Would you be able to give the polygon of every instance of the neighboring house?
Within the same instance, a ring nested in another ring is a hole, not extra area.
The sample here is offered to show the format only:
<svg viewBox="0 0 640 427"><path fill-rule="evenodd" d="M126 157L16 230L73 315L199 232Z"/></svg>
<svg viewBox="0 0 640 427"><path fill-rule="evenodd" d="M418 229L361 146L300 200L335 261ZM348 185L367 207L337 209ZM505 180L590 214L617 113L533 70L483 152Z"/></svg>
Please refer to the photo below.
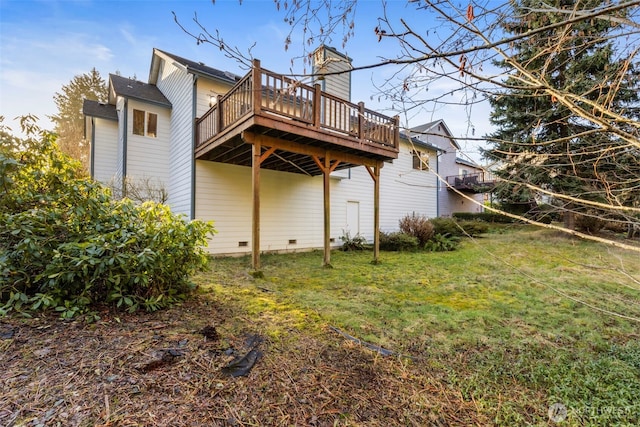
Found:
<svg viewBox="0 0 640 427"><path fill-rule="evenodd" d="M447 183L438 181L438 212L437 216L448 217L457 212L482 212L486 193L492 188L493 184L491 177L486 174L482 167L469 160L458 157L459 146L455 139L443 120L437 120L432 122L412 128L410 133L413 137L440 149L438 156L436 173ZM474 199L477 203L466 198Z"/></svg>
<svg viewBox="0 0 640 427"><path fill-rule="evenodd" d="M95 179L118 186L126 181L153 180L168 190L168 203L174 212L205 220L213 220L218 233L210 242L209 252L223 254L291 250L324 247L327 261L327 245L340 245L343 233L360 234L372 242L377 234L375 224L381 231L395 231L402 216L414 213L431 217L437 216L437 178L415 162L415 146L433 168L436 164L438 147L414 138L412 143L400 136L397 118L390 118L350 102L350 74L327 76L311 87L260 68L258 60L248 75L241 77L154 48L147 83L110 74L108 105L85 100L86 132L91 141L91 174ZM313 56L330 73L334 67L350 67L350 59L330 48L321 46Z"/></svg>

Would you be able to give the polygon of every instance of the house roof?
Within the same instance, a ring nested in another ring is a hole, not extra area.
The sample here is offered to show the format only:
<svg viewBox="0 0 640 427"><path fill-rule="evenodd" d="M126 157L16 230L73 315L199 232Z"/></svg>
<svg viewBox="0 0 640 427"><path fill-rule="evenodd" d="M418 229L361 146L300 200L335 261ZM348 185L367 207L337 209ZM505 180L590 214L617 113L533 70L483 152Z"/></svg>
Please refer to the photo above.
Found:
<svg viewBox="0 0 640 427"><path fill-rule="evenodd" d="M410 142L416 145L430 149L431 149L437 152L440 151L444 151L444 150L434 145L420 139L416 137L411 137L411 138ZM400 138L404 140L409 141L409 138L407 134L401 132L399 136L400 136Z"/></svg>
<svg viewBox="0 0 640 427"><path fill-rule="evenodd" d="M104 119L117 121L118 119L117 112L115 106L111 104L107 104L92 100L85 99L83 102L83 114L86 116L96 117Z"/></svg>
<svg viewBox="0 0 640 427"><path fill-rule="evenodd" d="M186 68L186 71L195 74L200 75L219 80L233 85L242 77L232 73L216 69L208 66L201 62L196 62L162 50L154 48L152 61L150 71L149 82L154 83L157 79L157 75L153 75L158 71L158 66L156 62L156 53L159 53L169 58Z"/></svg>
<svg viewBox="0 0 640 427"><path fill-rule="evenodd" d="M460 158L461 157L456 157L456 163L462 164L467 166L479 169L481 169L481 166L477 164L472 161Z"/></svg>
<svg viewBox="0 0 640 427"><path fill-rule="evenodd" d="M434 121L417 126L410 130L417 133L424 134L433 133L432 129L439 125L443 127L445 131L446 135L448 135L452 143L456 149L461 149L457 142L453 137L453 135L450 130L442 118Z"/></svg>
<svg viewBox="0 0 640 427"><path fill-rule="evenodd" d="M149 84L132 79L119 76L114 74L109 74L110 98L110 103L115 104L115 100L111 99L113 94L166 107L171 108L171 104L169 101L155 85Z"/></svg>

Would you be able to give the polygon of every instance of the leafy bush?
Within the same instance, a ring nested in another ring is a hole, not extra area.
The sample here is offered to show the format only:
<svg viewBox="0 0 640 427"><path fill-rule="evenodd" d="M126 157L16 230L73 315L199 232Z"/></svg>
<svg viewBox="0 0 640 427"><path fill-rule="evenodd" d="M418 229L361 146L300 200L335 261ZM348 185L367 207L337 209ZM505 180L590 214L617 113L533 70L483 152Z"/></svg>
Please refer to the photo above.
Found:
<svg viewBox="0 0 640 427"><path fill-rule="evenodd" d="M137 205L128 199L115 202L107 188L82 175L80 164L60 153L54 135L40 131L27 120L27 139L21 140L11 136L4 128L0 129L0 224L0 289L0 315L12 310L24 312L42 309L56 309L65 319L88 311L93 304L106 302L133 311L142 308L151 311L164 307L185 295L192 287L189 277L193 272L206 266L207 258L203 249L208 235L214 232L212 224L199 221L186 222L182 217L172 214L167 206L151 202Z"/></svg>
<svg viewBox="0 0 640 427"><path fill-rule="evenodd" d="M365 238L359 234L354 235L356 236L351 236L347 230L340 238L343 242L342 249L344 251L358 251L366 249L367 242L366 238Z"/></svg>
<svg viewBox="0 0 640 427"><path fill-rule="evenodd" d="M463 220L474 221L472 220L482 221L490 223L513 223L515 220L509 217L497 213L489 212L480 212L476 213L462 212L457 212L452 214L453 218Z"/></svg>
<svg viewBox="0 0 640 427"><path fill-rule="evenodd" d="M432 218L430 221L434 228L434 233L444 236L476 236L488 232L489 228L488 224L480 221L458 221L452 218Z"/></svg>
<svg viewBox="0 0 640 427"><path fill-rule="evenodd" d="M425 244L424 249L428 251L437 252L452 251L457 249L459 242L459 238L455 236L445 235L436 233L433 238Z"/></svg>
<svg viewBox="0 0 640 427"><path fill-rule="evenodd" d="M412 213L412 216L407 215L399 221L399 227L402 232L406 234L417 238L419 246L423 246L427 241L433 237L434 233L433 226L425 216Z"/></svg>
<svg viewBox="0 0 640 427"><path fill-rule="evenodd" d="M418 239L415 237L402 232L396 232L390 233L380 232L380 239L379 246L381 250L390 251L412 251L417 250L419 246Z"/></svg>

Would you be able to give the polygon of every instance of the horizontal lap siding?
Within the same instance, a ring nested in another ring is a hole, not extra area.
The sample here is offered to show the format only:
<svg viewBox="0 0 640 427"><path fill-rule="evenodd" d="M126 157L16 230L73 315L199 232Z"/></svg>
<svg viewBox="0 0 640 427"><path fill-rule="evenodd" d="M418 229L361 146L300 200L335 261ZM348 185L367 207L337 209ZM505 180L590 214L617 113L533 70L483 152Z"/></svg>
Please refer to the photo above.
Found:
<svg viewBox="0 0 640 427"><path fill-rule="evenodd" d="M331 198L331 236L337 236L336 242L341 243L339 237L349 231L352 236L357 232L354 230L347 230L347 202L359 202L359 222L360 234L368 239L373 239L373 210L374 206L373 201L374 188L373 181L364 166L351 168L348 179L336 180L332 179Z"/></svg>
<svg viewBox="0 0 640 427"><path fill-rule="evenodd" d="M158 185L167 188L169 181L170 109L132 100L129 100L129 111L127 149L127 178L135 184L142 179L151 179L151 184ZM158 115L157 126L157 138L133 134L133 109L140 110Z"/></svg>
<svg viewBox="0 0 640 427"><path fill-rule="evenodd" d="M380 182L380 229L386 232L397 231L399 227L399 220L405 216L414 213L428 217L435 217L437 213L437 202L436 179L435 175L427 171L413 170L411 149L407 144L401 144L399 157L391 163L385 163L381 171ZM348 202L359 202L360 214L360 234L370 241L373 240L373 223L374 207L373 203L374 189L373 180L363 166L351 169L351 178L337 181L332 196L332 234L342 235L347 219L346 207ZM435 158L435 152L429 152L431 157Z"/></svg>
<svg viewBox="0 0 640 427"><path fill-rule="evenodd" d="M92 152L94 156L93 162L94 166L93 177L98 181L106 185L110 184L116 175L118 160L118 122L114 121L97 118L93 118L95 128L94 129L95 135L94 146Z"/></svg>
<svg viewBox="0 0 640 427"><path fill-rule="evenodd" d="M216 95L224 95L232 86L216 82L200 77L197 84L197 95L196 116L200 117L206 113L210 108L211 96Z"/></svg>
<svg viewBox="0 0 640 427"><path fill-rule="evenodd" d="M323 246L323 176L312 177L261 169L261 250L270 251L318 248ZM209 252L214 253L247 253L251 251L252 209L251 168L206 161L196 161L196 217L214 221L218 233L210 242ZM392 164L386 163L381 172L381 201L380 210L381 230L386 231L396 231L401 218L414 212L429 217L436 217L436 196L434 175L426 171L413 170L411 153L405 146L399 158ZM373 241L373 181L364 167L351 168L350 178L341 180L331 179L331 236L334 240L333 245L338 245L346 227L348 202L358 202L360 214L360 232L368 241ZM248 246L238 247L240 241L247 242ZM296 244L289 244L289 240L296 240Z"/></svg>
<svg viewBox="0 0 640 427"><path fill-rule="evenodd" d="M323 201L322 178L265 170L261 170L261 250L269 251L302 249L323 246ZM209 252L214 253L245 253L251 251L252 229L252 201L251 168L204 161L196 161L196 216L201 219L215 221L215 226L218 232L210 242ZM240 241L249 242L247 247L238 247ZM298 241L294 244L289 244L289 239Z"/></svg>
<svg viewBox="0 0 640 427"><path fill-rule="evenodd" d="M402 143L398 159L394 160L392 165L386 164L382 170L381 193L381 204L384 208L385 214L381 216L381 230L386 231L397 231L399 227L399 220L410 214L422 215L431 218L437 216L437 179L434 174L426 170L413 169L413 163L412 146ZM430 158L430 165L435 168L436 155L434 151L426 151Z"/></svg>
<svg viewBox="0 0 640 427"><path fill-rule="evenodd" d="M168 188L169 198L168 202L174 213L182 213L191 217L192 177L192 159L193 109L193 77L185 71L165 61L156 85L172 104L170 123L171 122L169 156L169 184Z"/></svg>
<svg viewBox="0 0 640 427"><path fill-rule="evenodd" d="M125 127L125 123L124 114L126 114L126 108L125 110L126 103L125 99L121 97L117 97L116 104L116 108L119 119L118 123L117 158L116 171L114 179L117 186L120 183L124 173L124 158L125 160L124 152L125 138L128 136Z"/></svg>

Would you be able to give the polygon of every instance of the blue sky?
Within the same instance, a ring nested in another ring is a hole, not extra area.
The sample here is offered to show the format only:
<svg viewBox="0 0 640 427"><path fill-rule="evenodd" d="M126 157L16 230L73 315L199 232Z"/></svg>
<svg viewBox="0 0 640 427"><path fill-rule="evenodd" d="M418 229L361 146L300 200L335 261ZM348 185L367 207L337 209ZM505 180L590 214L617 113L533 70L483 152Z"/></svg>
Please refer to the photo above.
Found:
<svg viewBox="0 0 640 427"><path fill-rule="evenodd" d="M131 1L79 0L0 0L0 115L5 116L5 123L17 130L18 126L12 118L29 113L38 115L44 128L53 127L47 117L57 112L52 96L76 75L88 73L94 66L106 80L109 73L119 72L124 76L147 80L152 51L154 47L224 70L244 75L238 64L210 45L198 45L176 25L172 14L173 10L184 25L195 30L192 20L196 12L200 21L211 31L219 30L227 43L244 50L255 43L252 53L267 68L277 72L289 72L291 58L301 52L299 34L294 34L291 49L285 53L284 40L291 28L284 22L284 13L276 9L273 0L244 0L241 5L237 0L196 1L138 0ZM353 37L344 49L356 66L374 63L380 55L392 55L396 46L391 43L378 43L373 29L377 24L376 17L381 14L380 0L359 0ZM371 82L379 82L392 72L388 68L357 72L352 77L352 100L365 102L368 107L383 110L390 106L369 98L376 93ZM414 126L440 118L444 119L456 137L464 137L469 131L462 106L445 110L423 111L419 114L401 118L406 125ZM401 16L427 28L439 25L419 15L403 0L388 0L388 12L396 18ZM481 108L473 113L477 136L489 130L487 108ZM475 144L468 144L465 150L474 155ZM339 34L333 46L342 50ZM293 71L302 72L301 65Z"/></svg>

